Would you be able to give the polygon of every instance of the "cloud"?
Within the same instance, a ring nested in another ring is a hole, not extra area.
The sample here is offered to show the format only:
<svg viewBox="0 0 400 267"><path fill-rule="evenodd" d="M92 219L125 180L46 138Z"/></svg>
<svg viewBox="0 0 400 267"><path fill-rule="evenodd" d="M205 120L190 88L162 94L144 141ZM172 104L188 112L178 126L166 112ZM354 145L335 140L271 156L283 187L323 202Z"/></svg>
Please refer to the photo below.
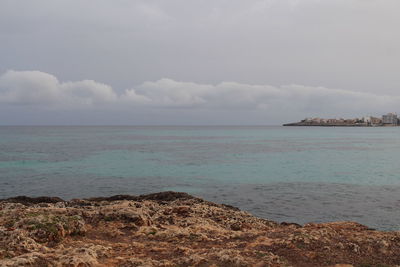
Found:
<svg viewBox="0 0 400 267"><path fill-rule="evenodd" d="M297 112L308 113L313 112L317 115L322 113L341 114L357 113L380 112L384 112L388 109L396 109L397 104L400 100L399 96L378 95L370 93L358 92L336 89L298 85L286 85L282 86L262 85L255 85L232 82L224 82L214 85L185 82L180 82L169 79L162 79L154 82L146 82L136 88L127 90L119 97L124 101L136 103L138 105L169 108L173 107L188 108L231 109L247 109L252 110L256 109L277 112Z"/></svg>
<svg viewBox="0 0 400 267"><path fill-rule="evenodd" d="M77 82L61 82L54 76L50 74L38 71L17 71L9 70L0 76L0 102L8 104L28 105L68 106L72 107L85 106L90 106L98 104L114 102L117 100L117 96L111 87L107 85L90 80L86 80Z"/></svg>
<svg viewBox="0 0 400 267"><path fill-rule="evenodd" d="M332 116L350 114L358 115L373 114L381 112L396 111L397 104L400 100L400 96L392 96L319 87L315 87L300 85L287 85L281 86L244 84L235 82L222 82L216 85L177 81L166 78L151 82L146 82L118 94L111 86L91 80L72 82L61 82L53 75L38 71L16 71L10 70L0 76L0 103L10 105L27 105L39 108L65 109L86 108L124 110L143 109L141 110L162 109L223 110L230 110L235 117L235 112L247 110L272 113L286 118L288 114L311 115L331 114Z"/></svg>
<svg viewBox="0 0 400 267"><path fill-rule="evenodd" d="M61 100L60 97L59 83L56 77L49 74L37 71L27 71L19 72L10 70L0 76L0 101L4 103L23 104L41 104L52 103Z"/></svg>

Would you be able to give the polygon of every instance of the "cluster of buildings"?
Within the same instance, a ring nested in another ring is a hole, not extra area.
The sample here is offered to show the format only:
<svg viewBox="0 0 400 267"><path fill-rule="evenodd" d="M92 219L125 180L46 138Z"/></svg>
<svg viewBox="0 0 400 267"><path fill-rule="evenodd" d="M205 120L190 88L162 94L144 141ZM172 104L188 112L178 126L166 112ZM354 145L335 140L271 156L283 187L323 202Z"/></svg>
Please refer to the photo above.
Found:
<svg viewBox="0 0 400 267"><path fill-rule="evenodd" d="M313 118L307 118L299 122L286 124L283 126L400 126L400 120L396 113L389 113L384 115L380 118L376 117L368 116L360 118L348 119L341 118L337 119Z"/></svg>
<svg viewBox="0 0 400 267"><path fill-rule="evenodd" d="M393 113L389 113L387 114L382 116L382 124L400 125L400 120L397 116L397 114Z"/></svg>

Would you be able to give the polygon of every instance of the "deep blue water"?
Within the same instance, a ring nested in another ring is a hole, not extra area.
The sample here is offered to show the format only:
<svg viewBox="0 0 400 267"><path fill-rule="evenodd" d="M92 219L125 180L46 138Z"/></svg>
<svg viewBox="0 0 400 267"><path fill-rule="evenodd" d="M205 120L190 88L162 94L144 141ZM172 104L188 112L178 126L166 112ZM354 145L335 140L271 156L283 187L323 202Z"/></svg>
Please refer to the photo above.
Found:
<svg viewBox="0 0 400 267"><path fill-rule="evenodd" d="M374 228L386 230L400 230L400 127L375 128L273 127L204 127L166 127L160 126L146 127L132 126L72 127L68 126L50 127L21 127L1 126L0 131L0 198L21 195L37 196L42 195L59 196L66 199L78 197L103 196L117 194L141 194L166 190L184 191L216 202L230 204L267 219L300 223L345 220L354 220Z"/></svg>

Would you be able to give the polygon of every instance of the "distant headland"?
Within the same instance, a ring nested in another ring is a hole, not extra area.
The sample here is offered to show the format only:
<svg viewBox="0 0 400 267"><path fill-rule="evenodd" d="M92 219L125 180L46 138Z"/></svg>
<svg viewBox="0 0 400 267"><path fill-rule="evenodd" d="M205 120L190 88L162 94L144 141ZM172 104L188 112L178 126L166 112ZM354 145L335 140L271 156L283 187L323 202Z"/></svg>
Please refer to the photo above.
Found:
<svg viewBox="0 0 400 267"><path fill-rule="evenodd" d="M367 116L361 118L347 119L342 118L336 119L337 118L332 119L318 118L306 118L298 122L283 124L283 126L323 126L332 127L336 126L343 127L375 127L396 126L400 126L400 120L396 113L390 113L383 115L380 119L379 117Z"/></svg>

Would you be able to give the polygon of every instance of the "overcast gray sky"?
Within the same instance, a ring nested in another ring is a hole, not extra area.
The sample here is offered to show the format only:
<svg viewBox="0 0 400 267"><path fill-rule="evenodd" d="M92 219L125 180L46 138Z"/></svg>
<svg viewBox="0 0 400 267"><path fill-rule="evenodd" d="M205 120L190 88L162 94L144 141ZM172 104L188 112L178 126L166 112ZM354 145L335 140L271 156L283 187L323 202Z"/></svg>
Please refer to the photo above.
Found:
<svg viewBox="0 0 400 267"><path fill-rule="evenodd" d="M377 115L386 112L399 111L400 95L400 30L400 0L206 0L198 1L178 0L0 0L0 124L278 124L289 121L296 121L308 116L323 116L327 117Z"/></svg>

